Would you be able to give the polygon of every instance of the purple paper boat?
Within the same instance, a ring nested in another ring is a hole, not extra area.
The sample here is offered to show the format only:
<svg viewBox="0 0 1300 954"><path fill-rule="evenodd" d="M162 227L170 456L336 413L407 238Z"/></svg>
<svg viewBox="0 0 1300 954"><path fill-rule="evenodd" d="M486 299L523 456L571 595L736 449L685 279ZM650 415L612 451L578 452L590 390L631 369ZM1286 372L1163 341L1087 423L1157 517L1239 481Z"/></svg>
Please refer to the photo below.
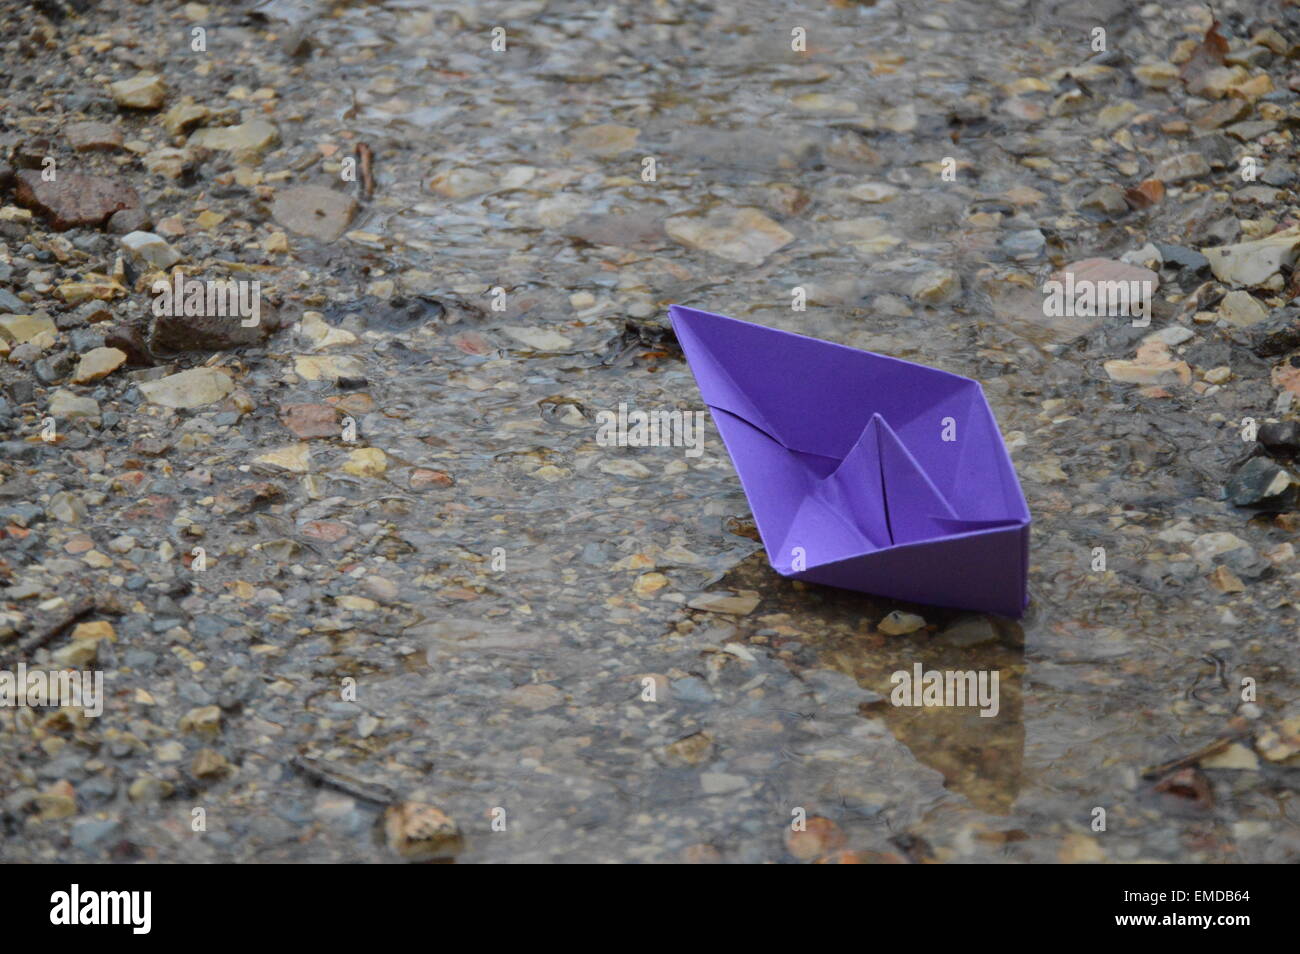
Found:
<svg viewBox="0 0 1300 954"><path fill-rule="evenodd" d="M993 415L978 381L901 360L673 304L669 309L672 325L741 480L771 565L785 576L909 601L1020 617L1026 607L1030 513Z"/></svg>

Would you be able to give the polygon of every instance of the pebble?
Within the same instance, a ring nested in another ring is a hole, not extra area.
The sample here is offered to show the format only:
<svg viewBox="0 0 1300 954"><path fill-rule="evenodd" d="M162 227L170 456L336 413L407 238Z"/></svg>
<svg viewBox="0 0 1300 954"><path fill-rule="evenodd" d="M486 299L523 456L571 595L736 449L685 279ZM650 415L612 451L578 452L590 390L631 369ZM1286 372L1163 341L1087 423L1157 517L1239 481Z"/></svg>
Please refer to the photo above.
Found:
<svg viewBox="0 0 1300 954"><path fill-rule="evenodd" d="M760 602L760 596L756 593L741 593L737 594L721 593L706 593L692 599L686 604L689 608L706 612L744 616L754 611Z"/></svg>
<svg viewBox="0 0 1300 954"><path fill-rule="evenodd" d="M50 397L47 407L48 413L58 421L69 421L83 419L96 424L100 422L100 405L92 398L78 395L65 389L54 391Z"/></svg>
<svg viewBox="0 0 1300 954"><path fill-rule="evenodd" d="M1128 212L1129 206L1124 190L1110 184L1105 184L1090 192L1081 203L1081 208L1093 210L1113 215L1122 214Z"/></svg>
<svg viewBox="0 0 1300 954"><path fill-rule="evenodd" d="M1240 470L1229 479L1226 488L1226 495L1234 506L1275 511L1294 509L1297 502L1297 495L1300 482L1285 468L1271 459L1263 457L1254 457L1245 463Z"/></svg>
<svg viewBox="0 0 1300 954"><path fill-rule="evenodd" d="M999 639L996 629L987 617L979 616L961 619L947 626L938 636L938 640L949 645L965 648L995 642Z"/></svg>
<svg viewBox="0 0 1300 954"><path fill-rule="evenodd" d="M492 191L497 185L496 179L485 171L457 167L434 176L426 187L431 191L446 198L458 200Z"/></svg>
<svg viewBox="0 0 1300 954"><path fill-rule="evenodd" d="M150 215L145 208L130 208L118 211L112 214L107 221L106 229L110 234L123 235L147 228L151 223Z"/></svg>
<svg viewBox="0 0 1300 954"><path fill-rule="evenodd" d="M188 148L169 147L152 150L142 159L144 167L152 174L175 180L180 178L194 165L196 158L195 153Z"/></svg>
<svg viewBox="0 0 1300 954"><path fill-rule="evenodd" d="M359 358L352 356L329 356L299 355L294 357L294 369L296 374L307 380L331 380L364 378L364 365Z"/></svg>
<svg viewBox="0 0 1300 954"><path fill-rule="evenodd" d="M1300 243L1300 225L1269 236L1263 239L1230 245L1201 248L1201 252L1208 260L1214 275L1221 281L1234 286L1256 287L1265 284L1284 267L1290 267L1295 261L1297 247Z"/></svg>
<svg viewBox="0 0 1300 954"><path fill-rule="evenodd" d="M39 812L39 816L42 821L51 821L66 818L76 814L77 806L74 787L66 780L61 780L36 796L34 802Z"/></svg>
<svg viewBox="0 0 1300 954"><path fill-rule="evenodd" d="M406 801L389 806L384 812L383 823L387 845L396 855L409 862L424 862L454 857L463 848L463 840L457 825L452 818L436 806L419 802Z"/></svg>
<svg viewBox="0 0 1300 954"><path fill-rule="evenodd" d="M1238 290L1227 293L1218 308L1218 317L1229 324L1239 327L1250 327L1266 320L1269 314L1268 310L1249 292Z"/></svg>
<svg viewBox="0 0 1300 954"><path fill-rule="evenodd" d="M1104 362L1103 367L1108 377L1118 383L1152 386L1187 384L1190 379L1190 369L1186 362L1173 360L1158 362L1118 359Z"/></svg>
<svg viewBox="0 0 1300 954"><path fill-rule="evenodd" d="M810 861L828 854L843 847L847 840L842 830L831 819L814 815L806 819L801 829L790 827L785 834L785 845L790 854L800 861Z"/></svg>
<svg viewBox="0 0 1300 954"><path fill-rule="evenodd" d="M68 491L60 491L51 496L50 500L46 507L46 512L49 517L64 523L75 524L84 521L88 514L86 504L80 496Z"/></svg>
<svg viewBox="0 0 1300 954"><path fill-rule="evenodd" d="M128 789L128 796L132 802L139 802L150 803L159 802L171 796L174 791L174 785L151 775L142 775L133 780Z"/></svg>
<svg viewBox="0 0 1300 954"><path fill-rule="evenodd" d="M932 305L951 301L960 295L962 287L960 277L952 269L934 269L917 276L911 283L908 290L910 296L913 300Z"/></svg>
<svg viewBox="0 0 1300 954"><path fill-rule="evenodd" d="M445 488L453 485L454 481L450 475L443 471L420 468L412 470L409 480L410 489L418 491L433 488Z"/></svg>
<svg viewBox="0 0 1300 954"><path fill-rule="evenodd" d="M718 207L700 215L696 214L672 216L665 221L665 230L672 239L686 246L707 252L729 261L750 265L759 265L771 254L794 241L796 237L755 208Z"/></svg>
<svg viewBox="0 0 1300 954"><path fill-rule="evenodd" d="M278 192L272 206L272 216L280 224L294 232L324 242L333 242L346 231L358 207L354 198L339 191L319 186L302 186Z"/></svg>
<svg viewBox="0 0 1300 954"><path fill-rule="evenodd" d="M64 136L75 151L82 152L101 150L106 151L113 151L121 149L123 145L123 135L117 127L105 123L93 122L83 122L81 123L71 123L64 127Z"/></svg>
<svg viewBox="0 0 1300 954"><path fill-rule="evenodd" d="M230 127L207 127L196 130L187 142L191 146L234 153L238 158L254 158L269 149L279 141L279 133L272 124L264 120L256 119Z"/></svg>
<svg viewBox="0 0 1300 954"><path fill-rule="evenodd" d="M359 448L350 452L349 456L342 468L344 472L361 477L380 477L387 471L387 458L383 451L377 448Z"/></svg>
<svg viewBox="0 0 1300 954"><path fill-rule="evenodd" d="M1267 422L1259 426L1257 433L1257 439L1271 454L1293 456L1300 454L1300 422L1294 421L1285 421L1281 422Z"/></svg>
<svg viewBox="0 0 1300 954"><path fill-rule="evenodd" d="M19 344L31 341L44 334L57 335L57 328L53 320L45 315L12 314L0 316L0 338L12 344Z"/></svg>
<svg viewBox="0 0 1300 954"><path fill-rule="evenodd" d="M114 819L106 819L90 818L80 820L73 824L70 833L70 839L73 846L83 851L91 852L97 848L100 844L115 838L122 832L123 827L121 821Z"/></svg>
<svg viewBox="0 0 1300 954"><path fill-rule="evenodd" d="M164 127L170 135L175 136L188 132L210 116L210 110L205 106L195 103L192 97L183 98L164 113L161 118Z"/></svg>
<svg viewBox="0 0 1300 954"><path fill-rule="evenodd" d="M0 314L10 313L15 314L25 313L29 307L19 298L7 289L0 289Z"/></svg>
<svg viewBox="0 0 1300 954"><path fill-rule="evenodd" d="M61 172L53 182L43 180L39 171L23 169L16 174L15 200L20 205L36 211L58 232L81 226L103 226L109 217L120 210L139 207L141 203L139 196L131 186L116 178L72 172Z"/></svg>
<svg viewBox="0 0 1300 954"><path fill-rule="evenodd" d="M256 457L254 461L259 464L288 471L292 473L307 473L310 468L310 448L305 442L267 452Z"/></svg>
<svg viewBox="0 0 1300 954"><path fill-rule="evenodd" d="M191 772L197 778L206 779L221 778L231 774L233 768L224 755L210 748L205 747L196 752L191 762Z"/></svg>
<svg viewBox="0 0 1300 954"><path fill-rule="evenodd" d="M507 693L507 701L511 704L525 708L535 712L539 712L563 704L566 700L563 692L555 686L547 684L527 684L516 688Z"/></svg>
<svg viewBox="0 0 1300 954"><path fill-rule="evenodd" d="M120 238L120 245L132 258L158 269L166 269L181 260L182 256L159 235L144 231L133 231Z"/></svg>
<svg viewBox="0 0 1300 954"><path fill-rule="evenodd" d="M161 77L151 73L141 73L132 78L112 83L109 88L114 101L117 105L124 108L144 110L155 110L161 107L166 97L166 87Z"/></svg>
<svg viewBox="0 0 1300 954"><path fill-rule="evenodd" d="M539 352L562 352L571 349L573 345L573 340L553 330L524 327L503 327L501 331L515 340Z"/></svg>
<svg viewBox="0 0 1300 954"><path fill-rule="evenodd" d="M338 437L341 432L338 411L332 406L324 404L292 404L280 408L280 421L299 439L329 438Z"/></svg>
<svg viewBox="0 0 1300 954"><path fill-rule="evenodd" d="M210 705L192 708L180 720L179 727L182 732L190 732L213 736L219 733L221 725L221 710L216 705Z"/></svg>
<svg viewBox="0 0 1300 954"><path fill-rule="evenodd" d="M700 785L706 795L715 795L731 793L745 789L749 783L746 777L734 774L718 772L703 772L700 777Z"/></svg>
<svg viewBox="0 0 1300 954"><path fill-rule="evenodd" d="M234 382L228 374L213 368L196 368L161 378L155 381L142 382L138 388L148 401L165 407L189 409L214 403L229 395L234 388Z"/></svg>
<svg viewBox="0 0 1300 954"><path fill-rule="evenodd" d="M1160 162L1154 170L1154 177L1167 184L1175 184L1206 175L1211 171L1209 165L1200 152L1188 152L1172 156Z"/></svg>
<svg viewBox="0 0 1300 954"><path fill-rule="evenodd" d="M640 132L636 128L614 124L601 124L580 129L572 135L571 140L578 149L601 156L614 156L634 149Z"/></svg>
<svg viewBox="0 0 1300 954"><path fill-rule="evenodd" d="M878 630L888 635L906 635L925 627L926 623L925 619L918 615L895 610L882 619L877 625Z"/></svg>
<svg viewBox="0 0 1300 954"><path fill-rule="evenodd" d="M86 352L82 357L73 375L73 382L79 384L87 384L105 377L124 363L127 358L126 353L116 348L98 347Z"/></svg>

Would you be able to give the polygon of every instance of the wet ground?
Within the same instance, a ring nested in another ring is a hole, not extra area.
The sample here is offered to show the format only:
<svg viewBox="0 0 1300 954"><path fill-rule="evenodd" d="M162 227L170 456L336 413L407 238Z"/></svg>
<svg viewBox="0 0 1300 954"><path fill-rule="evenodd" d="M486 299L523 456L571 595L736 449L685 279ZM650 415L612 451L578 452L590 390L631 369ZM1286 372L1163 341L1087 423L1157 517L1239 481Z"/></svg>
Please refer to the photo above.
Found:
<svg viewBox="0 0 1300 954"><path fill-rule="evenodd" d="M55 233L44 209L26 217L5 185L4 278L23 313L50 315L51 338L13 339L4 367L0 663L102 669L109 699L96 720L65 710L0 710L0 860L385 861L422 855L386 805L435 805L461 832L426 854L481 861L1282 862L1300 858L1295 502L1250 510L1222 498L1252 443L1239 422L1294 421L1289 260L1277 280L1220 285L1193 250L1259 239L1294 224L1294 7L1216 4L1229 52L1206 66L1242 73L1201 80L1210 12L1201 4L1049 3L439 3L77 4L6 10L4 146L18 175L43 159L132 185L187 276L259 279L280 330L262 342L161 341L147 321L157 263L123 260L112 222ZM734 469L710 422L703 449L601 446L599 411L704 408L665 319L675 302L904 358L979 379L1002 427L1033 516L1029 612L1018 622L785 581L767 565ZM1159 272L1151 327L1116 318L1046 318L1041 284L1068 263L1123 258ZM891 705L891 674L914 667L999 673L999 712ZM148 385L195 366L229 379L210 400L169 408ZM135 329L144 349L101 379L76 383L78 357ZM161 106L125 108L106 90L143 70L166 82ZM124 144L101 152L69 149L66 126L84 120L116 126ZM51 412L57 391L96 401L99 420ZM1269 314L1253 323L1223 312L1235 286ZM64 286L115 274L115 286L85 302ZM896 609L924 623L895 636L879 626ZM188 123L171 111L187 96L207 114ZM1263 180L1241 178L1240 156L1259 157ZM242 129L234 149L201 130ZM1123 192L1156 180L1157 201ZM52 415L61 439L40 439Z"/></svg>

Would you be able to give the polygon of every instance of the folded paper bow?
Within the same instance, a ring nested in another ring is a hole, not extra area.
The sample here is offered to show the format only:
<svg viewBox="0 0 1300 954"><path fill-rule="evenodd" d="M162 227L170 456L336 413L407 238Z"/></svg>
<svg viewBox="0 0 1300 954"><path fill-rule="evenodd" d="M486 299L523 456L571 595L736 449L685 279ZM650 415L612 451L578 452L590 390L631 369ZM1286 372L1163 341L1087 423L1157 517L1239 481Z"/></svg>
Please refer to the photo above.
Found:
<svg viewBox="0 0 1300 954"><path fill-rule="evenodd" d="M1026 606L1030 514L997 425L978 381L905 361L676 305L669 312L675 332L739 475L772 567L785 576L921 603L1021 616Z"/></svg>

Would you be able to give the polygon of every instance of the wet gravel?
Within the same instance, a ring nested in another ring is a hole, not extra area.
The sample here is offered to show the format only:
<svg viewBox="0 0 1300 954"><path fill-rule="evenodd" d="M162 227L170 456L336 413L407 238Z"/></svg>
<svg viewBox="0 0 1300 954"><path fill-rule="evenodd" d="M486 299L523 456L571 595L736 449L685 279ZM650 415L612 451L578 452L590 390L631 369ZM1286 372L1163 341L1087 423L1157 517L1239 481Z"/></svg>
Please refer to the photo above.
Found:
<svg viewBox="0 0 1300 954"><path fill-rule="evenodd" d="M1299 858L1296 564L1295 429L1300 362L1293 303L1297 9L1247 2L1200 4L909 2L798 4L365 3L79 4L1 9L0 290L0 665L103 671L107 698L98 718L71 708L0 708L0 861L103 861L1282 862ZM598 443L601 410L703 408L665 317L674 302L917 361L981 380L1034 513L1028 614L1016 622L784 581L767 564L732 464L710 422L701 452ZM1043 283L1090 258L1093 275L1147 274L1158 284L1150 322L1045 314ZM999 673L999 710L892 705L892 674L915 667ZM257 281L258 326L206 315L156 315L154 281Z"/></svg>

